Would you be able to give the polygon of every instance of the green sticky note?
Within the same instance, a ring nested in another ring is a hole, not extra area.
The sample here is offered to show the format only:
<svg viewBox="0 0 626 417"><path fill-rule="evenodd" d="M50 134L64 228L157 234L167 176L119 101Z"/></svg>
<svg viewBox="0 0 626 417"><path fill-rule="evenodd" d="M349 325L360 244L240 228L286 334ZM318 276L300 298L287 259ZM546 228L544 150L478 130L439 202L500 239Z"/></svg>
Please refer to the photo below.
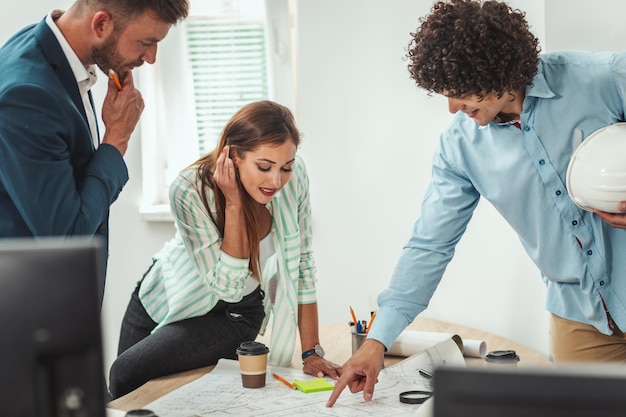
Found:
<svg viewBox="0 0 626 417"><path fill-rule="evenodd" d="M318 378L308 381L302 381L294 379L293 383L296 388L301 391L305 393L318 392L323 391L334 390L334 385L327 381L323 378Z"/></svg>

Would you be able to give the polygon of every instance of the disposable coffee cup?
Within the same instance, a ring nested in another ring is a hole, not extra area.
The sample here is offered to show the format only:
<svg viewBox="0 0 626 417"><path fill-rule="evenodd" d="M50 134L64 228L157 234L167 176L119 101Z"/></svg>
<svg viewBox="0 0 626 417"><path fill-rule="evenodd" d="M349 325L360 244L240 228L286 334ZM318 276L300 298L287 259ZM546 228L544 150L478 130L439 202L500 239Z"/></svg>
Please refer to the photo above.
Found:
<svg viewBox="0 0 626 417"><path fill-rule="evenodd" d="M236 352L238 358L242 380L242 384L244 388L260 388L265 386L266 382L267 356L268 358L269 348L260 342L254 341L247 341L241 343Z"/></svg>
<svg viewBox="0 0 626 417"><path fill-rule="evenodd" d="M355 331L351 331L352 341L352 354L354 354L361 346L365 340L368 334L364 333L358 333Z"/></svg>
<svg viewBox="0 0 626 417"><path fill-rule="evenodd" d="M499 366L517 367L517 365L520 360L519 356L516 354L515 350L498 350L489 352L486 356L485 361L490 365L501 367Z"/></svg>

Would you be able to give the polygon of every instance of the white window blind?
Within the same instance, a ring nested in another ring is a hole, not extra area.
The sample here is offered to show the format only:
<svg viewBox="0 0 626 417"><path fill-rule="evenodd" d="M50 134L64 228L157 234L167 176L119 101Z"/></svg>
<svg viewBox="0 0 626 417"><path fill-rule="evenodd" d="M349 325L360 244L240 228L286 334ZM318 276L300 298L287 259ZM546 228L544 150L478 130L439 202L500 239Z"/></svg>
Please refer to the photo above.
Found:
<svg viewBox="0 0 626 417"><path fill-rule="evenodd" d="M269 91L265 18L263 14L263 0L257 0L235 8L231 1L228 6L214 13L190 17L186 25L186 35L189 58L193 79L198 136L199 154L205 153L213 149L225 124L235 111L247 103L269 98ZM241 9L245 6L245 14Z"/></svg>

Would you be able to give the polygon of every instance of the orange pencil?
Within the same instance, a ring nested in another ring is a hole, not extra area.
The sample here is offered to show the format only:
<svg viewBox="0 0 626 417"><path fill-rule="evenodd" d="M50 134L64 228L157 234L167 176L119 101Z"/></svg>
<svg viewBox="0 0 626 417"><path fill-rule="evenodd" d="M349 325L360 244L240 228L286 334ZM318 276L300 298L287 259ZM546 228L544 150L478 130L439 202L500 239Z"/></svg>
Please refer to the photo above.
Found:
<svg viewBox="0 0 626 417"><path fill-rule="evenodd" d="M373 324L374 320L376 316L376 312L374 312L371 317L369 324L369 325L366 330L366 334L368 334Z"/></svg>
<svg viewBox="0 0 626 417"><path fill-rule="evenodd" d="M296 387L291 383L282 377L275 373L272 373L273 377L279 381L284 384L288 387L292 389L296 389Z"/></svg>
<svg viewBox="0 0 626 417"><path fill-rule="evenodd" d="M120 82L119 78L117 74L113 69L109 69L108 74L110 79L111 78L113 80L119 92L122 88L122 86Z"/></svg>
<svg viewBox="0 0 626 417"><path fill-rule="evenodd" d="M354 312L351 306L350 307L350 311L354 324L355 322L355 327L357 323L357 320Z"/></svg>

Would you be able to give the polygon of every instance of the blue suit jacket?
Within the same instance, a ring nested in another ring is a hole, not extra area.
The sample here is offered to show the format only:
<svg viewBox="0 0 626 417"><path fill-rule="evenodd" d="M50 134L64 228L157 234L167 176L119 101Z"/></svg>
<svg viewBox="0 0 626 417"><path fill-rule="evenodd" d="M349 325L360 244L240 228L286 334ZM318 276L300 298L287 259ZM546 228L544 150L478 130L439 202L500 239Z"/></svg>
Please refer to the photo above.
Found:
<svg viewBox="0 0 626 417"><path fill-rule="evenodd" d="M106 258L108 251L108 213L111 205L128 179L128 171L122 156L114 146L102 144L95 151L87 119L76 80L60 45L44 19L38 24L27 27L16 34L0 49L0 238L89 235L100 235L104 238L103 277L106 271Z"/></svg>

